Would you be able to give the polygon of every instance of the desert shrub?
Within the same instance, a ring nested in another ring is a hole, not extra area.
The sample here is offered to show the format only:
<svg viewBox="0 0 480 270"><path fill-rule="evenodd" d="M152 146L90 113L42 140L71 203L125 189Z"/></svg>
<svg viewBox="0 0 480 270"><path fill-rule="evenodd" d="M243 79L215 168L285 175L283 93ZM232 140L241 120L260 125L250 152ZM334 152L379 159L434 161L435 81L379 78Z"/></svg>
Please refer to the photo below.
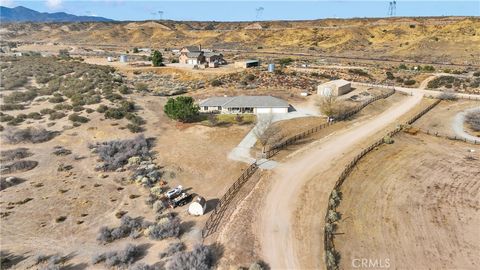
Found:
<svg viewBox="0 0 480 270"><path fill-rule="evenodd" d="M404 64L400 64L398 68L404 70L408 69L408 67Z"/></svg>
<svg viewBox="0 0 480 270"><path fill-rule="evenodd" d="M20 115L20 117L18 116L14 118L7 123L7 125L14 126L15 126L25 121L25 118Z"/></svg>
<svg viewBox="0 0 480 270"><path fill-rule="evenodd" d="M331 249L332 250L327 250L325 255L326 257L326 262L328 269L338 269L339 255L335 250Z"/></svg>
<svg viewBox="0 0 480 270"><path fill-rule="evenodd" d="M248 270L262 270L267 269L264 265L264 263L260 261L258 261L253 263L249 266Z"/></svg>
<svg viewBox="0 0 480 270"><path fill-rule="evenodd" d="M9 177L4 177L0 178L0 190L3 190L7 188L12 187L21 183L25 182L25 179L23 179L16 177L11 176Z"/></svg>
<svg viewBox="0 0 480 270"><path fill-rule="evenodd" d="M75 113L74 113L70 115L69 115L68 119L73 122L84 123L88 122L89 120L89 118L82 116L79 115Z"/></svg>
<svg viewBox="0 0 480 270"><path fill-rule="evenodd" d="M132 218L128 215L124 215L121 219L121 223L119 227L114 228L102 227L99 230L97 237L97 241L101 243L107 243L112 242L116 240L130 236L134 238L138 237L139 233L147 226L151 224L143 221L142 217Z"/></svg>
<svg viewBox="0 0 480 270"><path fill-rule="evenodd" d="M120 108L126 112L133 112L135 109L135 103L131 101L123 100L120 103Z"/></svg>
<svg viewBox="0 0 480 270"><path fill-rule="evenodd" d="M148 91L148 85L144 83L136 83L135 86L135 90L138 91L142 92L147 91Z"/></svg>
<svg viewBox="0 0 480 270"><path fill-rule="evenodd" d="M222 81L215 79L216 80L212 80L210 84L212 85L210 86L217 87L222 85Z"/></svg>
<svg viewBox="0 0 480 270"><path fill-rule="evenodd" d="M199 109L198 105L194 104L194 99L191 97L181 96L176 98L169 98L167 102L164 107L164 111L166 115L172 119L177 120L183 122L189 122L194 120L199 113Z"/></svg>
<svg viewBox="0 0 480 270"><path fill-rule="evenodd" d="M90 108L86 108L85 111L89 114L94 112L96 110L94 110Z"/></svg>
<svg viewBox="0 0 480 270"><path fill-rule="evenodd" d="M245 80L250 81L250 82L255 80L255 78L256 78L254 74L249 74L245 76Z"/></svg>
<svg viewBox="0 0 480 270"><path fill-rule="evenodd" d="M478 77L480 77L480 71L477 71L473 73L473 76Z"/></svg>
<svg viewBox="0 0 480 270"><path fill-rule="evenodd" d="M148 227L148 236L152 239L156 240L160 240L171 237L178 237L180 233L180 218L176 217L169 216L162 219L158 222Z"/></svg>
<svg viewBox="0 0 480 270"><path fill-rule="evenodd" d="M7 122L11 121L16 117L7 114L1 113L0 116L0 122Z"/></svg>
<svg viewBox="0 0 480 270"><path fill-rule="evenodd" d="M6 129L2 135L2 139L7 143L14 144L23 142L38 143L47 141L51 139L57 135L57 133L43 129L44 128L37 128L29 127L24 129L20 129L12 128Z"/></svg>
<svg viewBox="0 0 480 270"><path fill-rule="evenodd" d="M51 103L60 103L65 101L65 100L62 96L58 94L59 95L55 95L47 100L50 102Z"/></svg>
<svg viewBox="0 0 480 270"><path fill-rule="evenodd" d="M52 153L57 156L64 156L69 155L73 152L72 151L61 146L56 146L55 145L54 150Z"/></svg>
<svg viewBox="0 0 480 270"><path fill-rule="evenodd" d="M277 60L280 65L282 66L286 66L291 64L294 60L291 58L282 58Z"/></svg>
<svg viewBox="0 0 480 270"><path fill-rule="evenodd" d="M159 258L162 259L166 257L170 257L175 254L177 253L185 250L185 246L184 243L180 242L173 242L175 243L170 243L168 247L162 252L159 254Z"/></svg>
<svg viewBox="0 0 480 270"><path fill-rule="evenodd" d="M163 269L160 267L147 265L147 264L141 262L139 263L138 263L129 268L129 270L158 270Z"/></svg>
<svg viewBox="0 0 480 270"><path fill-rule="evenodd" d="M128 140L115 140L101 143L97 145L97 152L100 158L104 163L103 168L106 170L114 170L121 167L127 163L129 158L134 156L147 157L149 154L149 144L143 135L140 135L135 138Z"/></svg>
<svg viewBox="0 0 480 270"><path fill-rule="evenodd" d="M66 116L66 114L62 112L53 111L55 112L51 113L50 112L49 119L50 120L57 120L62 118Z"/></svg>
<svg viewBox="0 0 480 270"><path fill-rule="evenodd" d="M467 113L465 117L465 122L475 131L480 131L480 111L473 111L468 113Z"/></svg>
<svg viewBox="0 0 480 270"><path fill-rule="evenodd" d="M394 141L391 136L387 136L389 135L383 137L383 142L387 144L393 144L394 142Z"/></svg>
<svg viewBox="0 0 480 270"><path fill-rule="evenodd" d="M130 124L126 124L128 125L126 126L129 131L133 133L139 133L144 131L144 130L141 126L134 124L128 123Z"/></svg>
<svg viewBox="0 0 480 270"><path fill-rule="evenodd" d="M73 106L69 104L65 103L58 103L60 104L56 104L54 107L55 110L72 110L73 108Z"/></svg>
<svg viewBox="0 0 480 270"><path fill-rule="evenodd" d="M6 111L17 110L21 110L25 109L25 106L21 104L1 104L0 107L0 111Z"/></svg>
<svg viewBox="0 0 480 270"><path fill-rule="evenodd" d="M136 261L142 254L140 248L129 243L123 250L106 252L95 256L91 259L93 264L97 264L103 261L107 267L126 267L130 265Z"/></svg>
<svg viewBox="0 0 480 270"><path fill-rule="evenodd" d="M18 103L30 101L34 99L37 95L37 92L32 90L27 90L29 91L21 92L14 92L9 95L4 97L4 103Z"/></svg>
<svg viewBox="0 0 480 270"><path fill-rule="evenodd" d="M27 118L34 119L38 120L42 118L42 115L40 113L36 112L32 112L28 114L27 117Z"/></svg>
<svg viewBox="0 0 480 270"><path fill-rule="evenodd" d="M73 109L74 112L80 112L86 109L82 106L74 106Z"/></svg>
<svg viewBox="0 0 480 270"><path fill-rule="evenodd" d="M388 80L391 80L395 79L395 78L392 72L388 71L387 70L386 75Z"/></svg>
<svg viewBox="0 0 480 270"><path fill-rule="evenodd" d="M340 214L337 212L333 210L329 210L328 213L328 220L331 222L335 222L339 220L340 218Z"/></svg>
<svg viewBox="0 0 480 270"><path fill-rule="evenodd" d="M208 246L200 245L196 245L192 251L186 251L175 254L168 263L167 268L169 270L188 270L192 269L201 270L206 270L210 269L213 265L214 261L214 254L212 248Z"/></svg>
<svg viewBox="0 0 480 270"><path fill-rule="evenodd" d="M127 86L123 85L118 88L119 93L124 94L130 94L131 92L128 88Z"/></svg>
<svg viewBox="0 0 480 270"><path fill-rule="evenodd" d="M54 110L49 108L45 108L45 109L40 110L40 114L44 115L53 113L56 111Z"/></svg>
<svg viewBox="0 0 480 270"><path fill-rule="evenodd" d="M121 119L125 116L126 112L121 108L110 108L106 110L104 114L105 118L110 119Z"/></svg>
<svg viewBox="0 0 480 270"><path fill-rule="evenodd" d="M97 107L96 111L100 113L103 113L107 111L108 110L108 106L104 105L101 105Z"/></svg>
<svg viewBox="0 0 480 270"><path fill-rule="evenodd" d="M404 85L410 85L408 86L413 85L417 82L416 81L412 79L407 79L409 80L405 80L404 83L403 81Z"/></svg>
<svg viewBox="0 0 480 270"><path fill-rule="evenodd" d="M145 120L141 117L135 114L131 113L127 113L125 116L125 118L131 122L132 124L140 126L141 125L145 124Z"/></svg>
<svg viewBox="0 0 480 270"><path fill-rule="evenodd" d="M445 91L443 92L439 95L438 96L439 99L444 100L456 100L457 98L455 94L455 93Z"/></svg>
<svg viewBox="0 0 480 270"><path fill-rule="evenodd" d="M0 154L1 160L2 162L7 161L11 161L25 158L31 156L32 154L29 150L28 148L16 148L14 149L1 151Z"/></svg>
<svg viewBox="0 0 480 270"><path fill-rule="evenodd" d="M15 161L11 163L6 164L4 163L0 164L0 172L3 174L8 174L17 172L21 172L30 170L34 168L38 165L38 161L24 160L18 160L20 161Z"/></svg>
<svg viewBox="0 0 480 270"><path fill-rule="evenodd" d="M361 69L349 69L348 71L349 73L361 76L369 77L370 75L365 71Z"/></svg>

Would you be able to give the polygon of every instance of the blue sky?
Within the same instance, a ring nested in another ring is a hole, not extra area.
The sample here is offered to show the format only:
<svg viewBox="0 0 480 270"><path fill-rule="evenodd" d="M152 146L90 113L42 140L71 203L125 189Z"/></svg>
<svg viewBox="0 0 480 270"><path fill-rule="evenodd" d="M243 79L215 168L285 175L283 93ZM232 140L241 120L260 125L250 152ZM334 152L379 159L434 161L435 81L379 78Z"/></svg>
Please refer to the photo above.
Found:
<svg viewBox="0 0 480 270"><path fill-rule="evenodd" d="M241 1L225 0L221 1L181 0L174 1L116 0L93 0L83 1L61 0L32 0L28 1L14 0L0 0L2 5L11 6L21 5L38 11L47 12L63 11L77 15L87 15L100 16L118 20L137 20L160 19L159 11L163 12L163 19L181 20L222 21L280 20L293 20L331 18L374 17L386 17L388 12L389 0L381 1L340 0L334 1L323 0L297 1ZM397 0L396 16L440 16L447 15L470 16L480 16L480 0L474 1L429 1ZM263 12L256 12L261 7Z"/></svg>

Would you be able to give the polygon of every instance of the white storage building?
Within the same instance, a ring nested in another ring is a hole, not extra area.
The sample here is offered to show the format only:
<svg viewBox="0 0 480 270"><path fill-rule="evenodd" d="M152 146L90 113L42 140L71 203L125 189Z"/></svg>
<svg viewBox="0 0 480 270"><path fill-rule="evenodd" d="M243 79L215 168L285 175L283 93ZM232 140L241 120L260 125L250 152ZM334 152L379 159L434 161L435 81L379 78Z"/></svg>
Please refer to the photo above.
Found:
<svg viewBox="0 0 480 270"><path fill-rule="evenodd" d="M199 103L200 108L200 112L205 112L231 114L251 114L284 113L288 113L289 103L281 99L270 96L237 96L233 97L215 97L209 98Z"/></svg>
<svg viewBox="0 0 480 270"><path fill-rule="evenodd" d="M332 81L319 85L317 88L317 94L323 96L340 96L345 94L351 91L351 83L348 81L341 79Z"/></svg>

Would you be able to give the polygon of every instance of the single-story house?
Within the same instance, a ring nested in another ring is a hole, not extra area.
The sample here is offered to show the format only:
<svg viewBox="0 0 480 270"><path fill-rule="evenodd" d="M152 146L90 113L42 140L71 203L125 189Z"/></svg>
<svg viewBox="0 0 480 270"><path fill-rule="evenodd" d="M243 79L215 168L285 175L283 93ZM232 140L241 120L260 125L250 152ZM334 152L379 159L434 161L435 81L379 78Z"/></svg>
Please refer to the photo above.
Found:
<svg viewBox="0 0 480 270"><path fill-rule="evenodd" d="M238 61L237 60L234 64L235 67L243 68L246 68L255 67L260 65L260 61L259 60L251 59L250 60Z"/></svg>
<svg viewBox="0 0 480 270"><path fill-rule="evenodd" d="M343 95L351 91L351 83L348 81L341 79L337 80L335 80L322 84L317 87L317 94L323 96L338 96Z"/></svg>
<svg viewBox="0 0 480 270"><path fill-rule="evenodd" d="M289 103L279 98L268 96L236 96L232 97L212 97L202 101L199 104L200 112L205 113L239 114L254 114L277 113L287 113L290 106Z"/></svg>
<svg viewBox="0 0 480 270"><path fill-rule="evenodd" d="M226 64L226 62L223 58L223 54L215 52L204 52L205 60L206 62L210 64L211 63L216 63L220 65L221 64Z"/></svg>

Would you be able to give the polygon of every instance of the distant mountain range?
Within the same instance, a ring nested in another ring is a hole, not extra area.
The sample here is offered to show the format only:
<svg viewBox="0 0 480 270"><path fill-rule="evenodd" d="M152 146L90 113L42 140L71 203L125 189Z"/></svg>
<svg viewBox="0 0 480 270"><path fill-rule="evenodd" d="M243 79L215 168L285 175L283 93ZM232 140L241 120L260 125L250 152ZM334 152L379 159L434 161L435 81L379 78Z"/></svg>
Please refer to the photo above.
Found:
<svg viewBox="0 0 480 270"><path fill-rule="evenodd" d="M13 8L11 8L0 6L0 20L2 23L11 22L110 22L115 20L106 18L94 16L78 16L62 12L49 13L45 12L40 12L20 6Z"/></svg>

